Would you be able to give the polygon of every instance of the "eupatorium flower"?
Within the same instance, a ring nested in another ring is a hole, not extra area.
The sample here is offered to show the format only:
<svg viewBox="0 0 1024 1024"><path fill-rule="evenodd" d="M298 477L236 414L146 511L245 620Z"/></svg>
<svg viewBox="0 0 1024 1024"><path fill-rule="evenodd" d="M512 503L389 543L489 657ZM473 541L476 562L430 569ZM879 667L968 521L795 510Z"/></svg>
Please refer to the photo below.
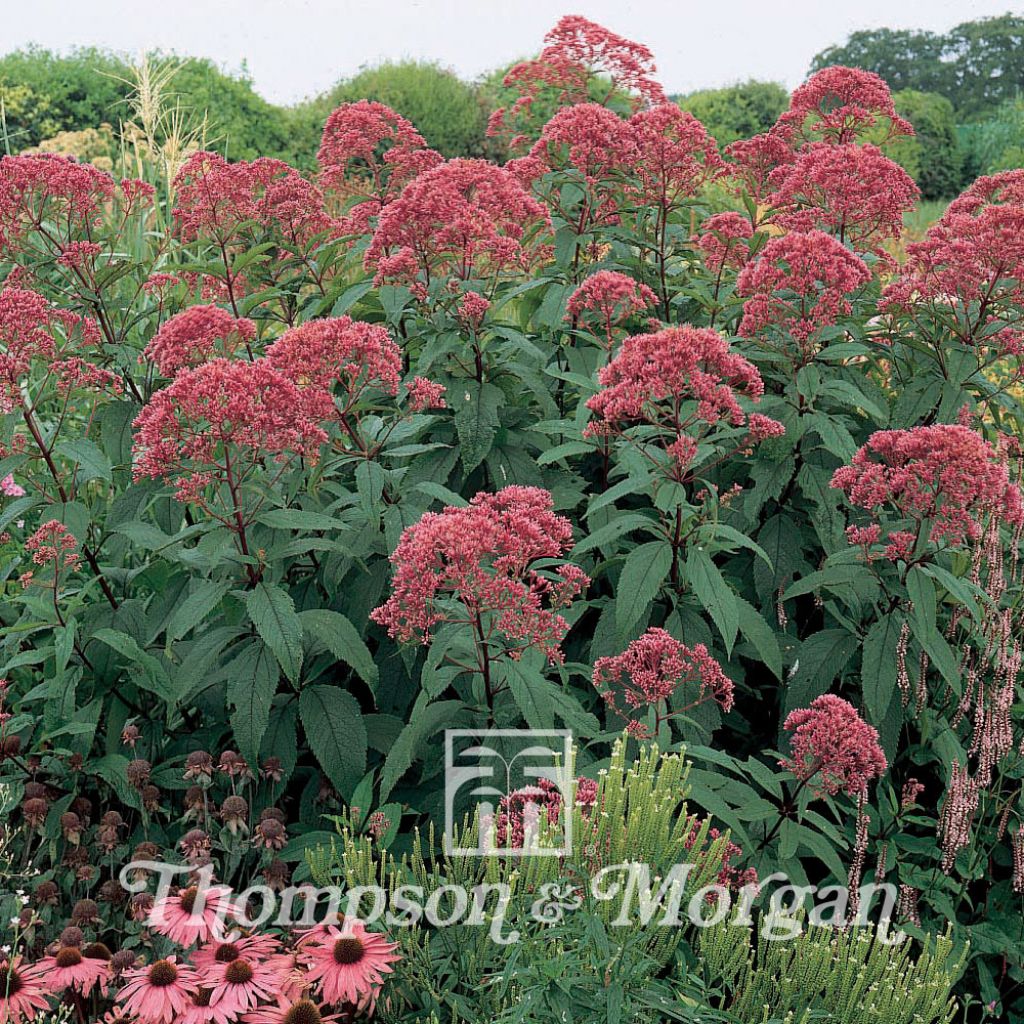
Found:
<svg viewBox="0 0 1024 1024"><path fill-rule="evenodd" d="M793 232L772 240L766 245L756 261L745 266L737 280L737 291L746 298L738 333L790 356L801 365L814 357L820 332L851 312L848 296L871 280L870 272L862 260L833 237L820 231Z"/></svg>
<svg viewBox="0 0 1024 1024"><path fill-rule="evenodd" d="M749 243L754 233L754 229L749 217L733 211L727 211L710 216L700 227L700 234L694 236L694 241L703 254L706 266L713 274L720 274L727 268L740 269L749 261Z"/></svg>
<svg viewBox="0 0 1024 1024"><path fill-rule="evenodd" d="M834 65L817 72L792 93L789 109L780 116L773 132L795 146L818 139L841 145L854 142L881 122L886 126L885 140L914 134L913 127L896 113L889 86L878 74L857 68Z"/></svg>
<svg viewBox="0 0 1024 1024"><path fill-rule="evenodd" d="M175 178L176 205L174 213L182 238L186 241L201 239L219 242L234 241L242 229L252 221L265 228L274 227L299 244L307 243L311 236L328 229L332 224L323 209L322 197L319 190L283 161L268 158L230 163L218 154L198 151L187 160Z"/></svg>
<svg viewBox="0 0 1024 1024"><path fill-rule="evenodd" d="M70 385L78 381L83 384L97 383L106 386L113 375L94 367L96 374L83 373L81 354L92 350L99 353L100 333L95 321L53 306L41 295L36 292L18 288L7 288L0 292L0 412L9 412L22 403L24 383L34 362L42 364L60 380L62 373L67 373Z"/></svg>
<svg viewBox="0 0 1024 1024"><path fill-rule="evenodd" d="M567 606L589 581L579 568L566 562L553 571L533 567L538 559L561 559L573 544L570 521L554 513L551 495L539 487L509 486L494 494L480 493L466 507L448 507L439 513L428 513L404 531L391 560L395 568L390 599L370 616L401 642L430 643L437 625L457 623L469 627L477 643L487 646L500 640L513 658L530 647L540 649L554 662L561 660L560 643L569 627L555 609Z"/></svg>
<svg viewBox="0 0 1024 1024"><path fill-rule="evenodd" d="M568 301L566 319L577 323L589 319L587 314L592 313L603 329L606 346L610 349L613 343L613 329L631 317L657 305L657 297L649 287L620 272L607 270L601 270L590 276L573 292Z"/></svg>
<svg viewBox="0 0 1024 1024"><path fill-rule="evenodd" d="M890 554L907 557L916 537L957 546L981 535L985 519L991 516L1014 525L1024 522L1024 502L1018 486L1010 481L1005 458L975 431L962 425L930 425L904 430L876 431L854 456L851 464L834 471L832 487L842 490L852 504L876 513L887 513L914 523L913 537L907 533L908 543L901 544Z"/></svg>
<svg viewBox="0 0 1024 1024"><path fill-rule="evenodd" d="M879 743L877 730L863 721L853 706L834 694L824 694L814 699L809 708L794 710L785 720L784 729L792 734L790 741L792 758L779 760L780 766L792 772L802 781L810 783L818 794L835 794L842 790L851 796L863 793L872 779L880 777L887 767L887 761Z"/></svg>
<svg viewBox="0 0 1024 1024"><path fill-rule="evenodd" d="M266 359L270 365L301 389L313 388L340 395L341 414L349 412L368 388L376 388L392 396L397 394L402 374L402 357L400 349L383 326L352 320L349 316L309 320L288 330L266 350Z"/></svg>
<svg viewBox="0 0 1024 1024"><path fill-rule="evenodd" d="M637 709L655 707L676 697L678 706L656 712L658 722L686 712L707 700L713 700L726 712L732 709L734 698L734 685L702 643L691 647L678 641L662 628L650 628L620 655L597 658L593 668L593 684L612 710L630 720L629 731L635 735L646 735L646 725L636 720Z"/></svg>
<svg viewBox="0 0 1024 1024"><path fill-rule="evenodd" d="M530 151L529 158L537 167L569 174L572 179L585 187L588 200L562 209L561 182L557 180L544 190L546 201L574 223L578 234L597 223L617 223L627 176L635 173L639 155L629 123L597 103L580 103L559 110L544 126L540 137ZM577 212L576 207L581 205L583 211Z"/></svg>
<svg viewBox="0 0 1024 1024"><path fill-rule="evenodd" d="M699 120L673 103L665 103L632 115L628 124L636 160L626 192L644 206L658 207L664 216L694 197L709 182L716 179L727 167L719 154L716 143Z"/></svg>
<svg viewBox="0 0 1024 1024"><path fill-rule="evenodd" d="M1024 350L1024 333L1019 308L1024 302L1024 170L1018 169L980 178L950 205L939 221L930 227L923 241L907 246L907 260L897 279L884 290L882 309L906 316L915 328L926 311L935 323L965 344L991 347L1001 354L1020 355Z"/></svg>
<svg viewBox="0 0 1024 1024"><path fill-rule="evenodd" d="M47 221L56 233L59 248L78 239L101 220L105 205L115 197L116 184L113 178L90 164L77 162L74 158L53 154L24 155L0 157L0 251L9 255L18 250L26 236Z"/></svg>
<svg viewBox="0 0 1024 1024"><path fill-rule="evenodd" d="M232 356L240 346L248 347L255 337L256 327L251 319L234 317L230 312L214 305L199 305L187 308L165 321L143 350L142 358L155 363L160 374L165 377L172 377L180 368L194 366L206 361L215 355Z"/></svg>
<svg viewBox="0 0 1024 1024"><path fill-rule="evenodd" d="M799 152L792 163L780 166L769 176L773 191L767 201L779 211L774 219L788 229L807 231L818 227L857 249L876 250L887 240L901 237L904 214L912 210L921 193L905 170L872 145L812 143Z"/></svg>
<svg viewBox="0 0 1024 1024"><path fill-rule="evenodd" d="M746 140L738 140L725 148L725 154L729 160L728 176L737 192L752 199L759 205L765 205L774 187L770 182L780 168L792 163L795 158L794 150L782 139L770 133L763 133Z"/></svg>
<svg viewBox="0 0 1024 1024"><path fill-rule="evenodd" d="M347 208L342 230L346 233L361 233L368 230L371 218L400 193L401 189L420 173L442 162L440 154L430 149L411 122L384 104L368 100L343 104L330 114L325 124L317 157L320 168L319 183L324 190L340 198Z"/></svg>
<svg viewBox="0 0 1024 1024"><path fill-rule="evenodd" d="M426 288L437 277L463 280L486 278L528 268L533 258L529 238L535 228L547 222L547 213L506 170L482 160L456 158L419 175L382 212L364 259L366 267L375 271L377 283L388 280L410 281Z"/></svg>
<svg viewBox="0 0 1024 1024"><path fill-rule="evenodd" d="M510 109L501 108L492 113L488 126L488 135L497 135L512 131L528 112L534 99L542 93L552 93L558 107L592 100L591 86L597 78L607 84L604 103L626 96L634 107L664 103L666 98L661 86L654 80L655 67L652 53L647 47L619 35L579 15L566 15L545 37L545 45L537 59L517 63L504 76L503 85L521 93ZM512 139L513 149L524 140L521 134Z"/></svg>
<svg viewBox="0 0 1024 1024"><path fill-rule="evenodd" d="M263 359L252 362L217 359L193 369L183 369L169 386L157 392L135 420L135 476L174 480L180 500L197 504L223 521L239 512L240 490L252 475L272 461L282 465L298 455L315 460L326 435L318 420L331 416L332 406L326 392L318 409L295 384ZM218 503L208 491L223 488L228 492ZM219 504L225 511L214 511Z"/></svg>
<svg viewBox="0 0 1024 1024"><path fill-rule="evenodd" d="M627 338L614 359L597 374L602 389L586 403L603 423L589 424L586 433L591 436L624 430L632 424L647 424L659 428L658 440L669 459L668 475L681 482L687 480L700 442L729 442L728 453L718 452L720 460L761 440L783 433L782 425L761 415L746 415L739 398L757 403L764 391L763 380L754 365L730 349L727 340L712 329L681 326Z"/></svg>

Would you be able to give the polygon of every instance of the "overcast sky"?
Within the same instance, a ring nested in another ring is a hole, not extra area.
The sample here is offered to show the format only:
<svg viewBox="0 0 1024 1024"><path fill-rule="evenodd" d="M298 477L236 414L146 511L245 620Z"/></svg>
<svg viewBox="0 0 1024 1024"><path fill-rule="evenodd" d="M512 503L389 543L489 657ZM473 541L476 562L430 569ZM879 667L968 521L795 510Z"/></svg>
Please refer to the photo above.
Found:
<svg viewBox="0 0 1024 1024"><path fill-rule="evenodd" d="M246 63L258 90L270 100L285 104L325 90L341 78L386 59L433 59L469 79L538 49L544 32L564 13L580 13L648 46L655 52L660 80L668 92L681 92L753 78L776 79L791 87L801 80L813 55L856 29L876 27L946 29L964 20L1024 10L1021 0L760 0L499 0L119 0L0 0L0 52L33 43L60 51L76 45L99 45L135 54L153 48L212 58L230 71Z"/></svg>

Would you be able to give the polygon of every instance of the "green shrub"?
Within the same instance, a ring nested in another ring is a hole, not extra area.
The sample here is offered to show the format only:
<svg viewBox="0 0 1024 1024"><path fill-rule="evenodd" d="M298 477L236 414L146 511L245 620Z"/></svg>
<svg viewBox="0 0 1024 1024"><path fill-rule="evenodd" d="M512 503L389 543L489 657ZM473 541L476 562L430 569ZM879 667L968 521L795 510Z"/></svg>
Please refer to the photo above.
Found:
<svg viewBox="0 0 1024 1024"><path fill-rule="evenodd" d="M384 103L410 120L422 134L428 145L448 157L481 155L485 147L486 117L475 88L459 79L455 74L436 64L412 61L405 61L369 68L342 82L315 106L323 113L319 124L333 108L343 103L366 99Z"/></svg>
<svg viewBox="0 0 1024 1024"><path fill-rule="evenodd" d="M743 83L716 89L701 90L678 98L677 103L700 120L721 146L767 131L788 105L789 96L784 87L775 82L749 80Z"/></svg>

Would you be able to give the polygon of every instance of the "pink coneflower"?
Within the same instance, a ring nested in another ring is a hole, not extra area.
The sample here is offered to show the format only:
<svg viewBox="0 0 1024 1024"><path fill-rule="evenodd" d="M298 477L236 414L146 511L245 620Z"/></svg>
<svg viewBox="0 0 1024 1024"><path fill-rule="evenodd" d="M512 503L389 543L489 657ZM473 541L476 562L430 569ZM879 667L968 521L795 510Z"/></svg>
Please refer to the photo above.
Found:
<svg viewBox="0 0 1024 1024"><path fill-rule="evenodd" d="M389 942L379 934L368 932L361 921L346 922L343 929L329 928L324 937L305 946L302 955L308 967L307 977L310 982L318 981L321 994L325 1002L332 1004L344 1002L372 1007L385 976L393 971L391 964L400 959L394 952L398 943Z"/></svg>
<svg viewBox="0 0 1024 1024"><path fill-rule="evenodd" d="M254 957L240 956L223 965L219 982L213 986L210 999L210 1005L234 1016L252 1009L261 1001L272 1000L278 995L283 978L280 965L271 964Z"/></svg>
<svg viewBox="0 0 1024 1024"><path fill-rule="evenodd" d="M279 942L272 936L266 935L241 936L231 941L222 941L212 940L197 948L191 956L191 962L206 983L213 985L222 981L225 967L230 963L242 957L250 960L264 962L279 951Z"/></svg>
<svg viewBox="0 0 1024 1024"><path fill-rule="evenodd" d="M261 1007L244 1015L241 1019L245 1024L331 1024L340 1020L339 1014L328 1013L328 1009L308 999L300 999L296 1001L289 1001L276 1005Z"/></svg>
<svg viewBox="0 0 1024 1024"><path fill-rule="evenodd" d="M174 1024L230 1024L237 1019L225 1006L211 1006L212 989L202 987L191 997L188 1007Z"/></svg>
<svg viewBox="0 0 1024 1024"><path fill-rule="evenodd" d="M148 917L148 924L155 930L185 948L199 941L203 942L222 935L225 917L230 908L228 897L230 890L225 887L204 887L192 886L172 896L168 896L156 902Z"/></svg>
<svg viewBox="0 0 1024 1024"><path fill-rule="evenodd" d="M59 949L55 955L46 957L38 962L37 968L42 974L42 984L53 994L59 995L69 988L87 996L97 984L103 991L109 977L109 963L103 959L86 957L81 949L67 944Z"/></svg>
<svg viewBox="0 0 1024 1024"><path fill-rule="evenodd" d="M180 1019L199 987L198 974L188 965L176 962L173 956L148 966L126 973L126 983L116 999L129 1014L135 1014L139 1019L139 1024L173 1024Z"/></svg>
<svg viewBox="0 0 1024 1024"><path fill-rule="evenodd" d="M26 965L19 956L12 959L0 962L0 1024L17 1024L34 1019L38 1010L46 1010L49 1005L41 980L38 966Z"/></svg>

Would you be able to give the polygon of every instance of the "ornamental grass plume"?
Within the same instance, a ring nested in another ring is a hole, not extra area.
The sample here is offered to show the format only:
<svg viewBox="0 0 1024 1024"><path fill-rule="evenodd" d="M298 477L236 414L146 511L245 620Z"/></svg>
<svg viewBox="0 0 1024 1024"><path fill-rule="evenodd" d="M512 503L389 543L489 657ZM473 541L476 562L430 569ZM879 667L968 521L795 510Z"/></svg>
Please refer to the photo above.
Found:
<svg viewBox="0 0 1024 1024"><path fill-rule="evenodd" d="M508 171L482 160L457 158L421 173L382 211L364 258L366 269L374 271L377 283L394 280L413 284L422 299L433 281L493 280L503 275L526 272L537 254L531 237L550 220L545 209L531 197Z"/></svg>
<svg viewBox="0 0 1024 1024"><path fill-rule="evenodd" d="M881 125L885 128L882 144L895 138L914 135L912 125L897 114L889 87L883 78L872 72L840 65L832 65L815 73L792 94L789 108L780 116L771 132L796 148L808 142L823 140L834 145L844 145L856 142L870 133L877 142L876 126Z"/></svg>
<svg viewBox="0 0 1024 1024"><path fill-rule="evenodd" d="M783 164L770 174L772 190L766 201L775 208L774 221L788 230L809 231L815 229L827 231L856 250L879 252L886 241L900 238L903 228L903 216L914 209L920 194L918 187L904 169L872 145L811 143L798 153L792 163Z"/></svg>
<svg viewBox="0 0 1024 1024"><path fill-rule="evenodd" d="M598 658L593 667L593 684L612 711L627 718L629 734L643 738L649 735L648 725L637 719L637 712L649 708L655 711L655 733L662 722L685 714L706 701L715 701L725 713L732 709L734 701L734 685L703 644L696 644L692 648L678 641L663 629L651 627L620 654Z"/></svg>
<svg viewBox="0 0 1024 1024"><path fill-rule="evenodd" d="M561 662L560 644L569 626L555 610L568 606L590 581L577 566L565 562L553 570L534 568L535 561L562 558L572 545L572 527L568 520L554 513L551 493L537 487L509 486L494 494L479 492L467 507L449 506L439 513L425 513L418 522L405 530L390 560L395 568L391 597L370 616L398 641L430 644L439 625L462 625L472 633L482 673L489 665L492 645L500 643L507 654L515 659L530 647L542 651L551 662Z"/></svg>
<svg viewBox="0 0 1024 1024"><path fill-rule="evenodd" d="M907 247L907 259L897 278L884 290L881 309L907 319L914 331L930 338L938 347L947 333L963 344L989 350L996 356L1024 354L1024 326L1021 322L1020 306L1024 304L1024 168L980 178L949 205L942 217L928 229L924 239Z"/></svg>
<svg viewBox="0 0 1024 1024"><path fill-rule="evenodd" d="M963 425L931 425L904 430L876 431L854 456L850 465L836 469L830 486L843 491L852 505L875 512L886 527L900 526L881 517L886 513L911 522L913 529L889 532L890 547L886 557L909 558L916 542L922 539L955 547L980 537L989 517L1016 527L1024 521L1024 502L1019 487L1010 480L1006 458L975 431ZM850 540L860 544L859 536Z"/></svg>
<svg viewBox="0 0 1024 1024"><path fill-rule="evenodd" d="M841 790L852 796L864 793L870 781L881 776L887 768L887 761L879 743L877 730L863 721L853 706L835 694L824 694L814 699L809 708L795 710L789 714L784 723L784 729L792 734L790 741L792 757L779 760L780 766L790 771L803 783L809 783L818 795L834 795Z"/></svg>
<svg viewBox="0 0 1024 1024"><path fill-rule="evenodd" d="M711 445L715 454L711 466L766 439L784 433L782 425L764 415L745 413L740 398L756 404L765 390L761 376L752 363L731 350L726 339L712 329L685 325L625 339L618 354L597 374L601 389L586 405L598 418L586 427L585 436L607 436L613 432L630 439L628 427L645 424L659 428L656 443L664 453L663 468L670 478L681 483L692 479L700 445ZM642 433L635 442L646 447L653 443Z"/></svg>
<svg viewBox="0 0 1024 1024"><path fill-rule="evenodd" d="M143 351L140 361L147 360L155 364L162 377L172 378L181 367L193 367L207 361L215 356L232 357L239 348L245 348L251 359L252 353L251 345L256 335L256 324L248 318L236 318L226 310L214 305L195 305L187 308L166 320Z"/></svg>
<svg viewBox="0 0 1024 1024"><path fill-rule="evenodd" d="M746 299L738 332L756 344L777 352L798 367L811 362L819 350L821 332L852 312L849 297L871 280L871 273L862 260L833 237L821 231L795 232L768 241L756 261L746 264L737 278L737 292Z"/></svg>

